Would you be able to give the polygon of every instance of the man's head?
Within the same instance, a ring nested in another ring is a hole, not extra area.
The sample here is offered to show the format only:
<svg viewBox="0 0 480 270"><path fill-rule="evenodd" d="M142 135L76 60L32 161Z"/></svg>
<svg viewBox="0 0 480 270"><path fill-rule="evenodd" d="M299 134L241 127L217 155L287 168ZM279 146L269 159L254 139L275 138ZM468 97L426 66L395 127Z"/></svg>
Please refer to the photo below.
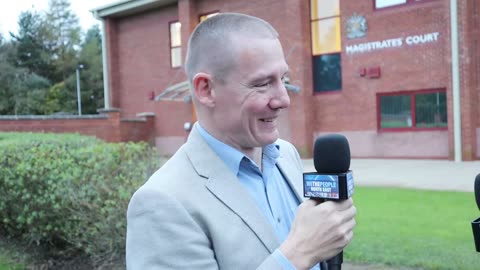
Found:
<svg viewBox="0 0 480 270"><path fill-rule="evenodd" d="M242 36L250 38L257 38L278 39L278 33L270 24L263 20L252 16L235 13L221 13L204 21L197 26L189 38L185 67L188 79L191 83L195 74L199 72L207 72L221 79L233 68L236 59L235 51L243 44L236 44L234 38L238 36Z"/></svg>
<svg viewBox="0 0 480 270"><path fill-rule="evenodd" d="M210 18L200 24L194 31L189 41L186 63L186 70L193 92L193 99L195 103L199 120L203 127L218 139L246 153L256 147L260 147L273 142L278 138L277 119L281 109L288 107L290 101L283 83L283 78L287 75L288 69L277 33L268 23L260 19L242 14L224 13Z"/></svg>

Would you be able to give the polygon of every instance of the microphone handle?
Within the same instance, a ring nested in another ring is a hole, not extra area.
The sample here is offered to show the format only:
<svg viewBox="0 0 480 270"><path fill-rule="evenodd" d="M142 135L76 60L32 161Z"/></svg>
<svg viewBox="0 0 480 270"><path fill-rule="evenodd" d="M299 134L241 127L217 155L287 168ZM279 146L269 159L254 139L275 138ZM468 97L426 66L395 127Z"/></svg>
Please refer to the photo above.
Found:
<svg viewBox="0 0 480 270"><path fill-rule="evenodd" d="M343 251L340 252L340 253L331 258L332 259L327 260L328 270L341 270L341 265L343 262Z"/></svg>

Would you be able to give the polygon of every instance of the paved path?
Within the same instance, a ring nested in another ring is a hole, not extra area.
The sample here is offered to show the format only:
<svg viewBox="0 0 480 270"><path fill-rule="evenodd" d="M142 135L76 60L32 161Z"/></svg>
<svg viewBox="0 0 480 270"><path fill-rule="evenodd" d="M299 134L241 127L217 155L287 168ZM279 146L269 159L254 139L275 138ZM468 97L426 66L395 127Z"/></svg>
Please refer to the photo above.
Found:
<svg viewBox="0 0 480 270"><path fill-rule="evenodd" d="M355 184L359 186L389 186L435 190L463 191L472 192L476 175L480 173L480 161L474 161L458 162L443 160L427 160L395 159L352 159L350 169L353 170ZM305 171L315 171L312 159L304 159L304 165Z"/></svg>

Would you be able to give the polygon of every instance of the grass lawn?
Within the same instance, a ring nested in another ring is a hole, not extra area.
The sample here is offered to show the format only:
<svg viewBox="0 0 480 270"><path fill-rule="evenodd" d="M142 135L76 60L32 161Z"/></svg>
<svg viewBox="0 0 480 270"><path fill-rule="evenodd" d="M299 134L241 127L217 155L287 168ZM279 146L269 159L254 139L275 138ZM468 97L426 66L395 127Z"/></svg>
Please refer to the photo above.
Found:
<svg viewBox="0 0 480 270"><path fill-rule="evenodd" d="M27 262L27 256L23 250L23 249L18 246L18 244L13 243L13 241L7 239L1 234L4 233L0 231L0 270L21 270L25 269L25 265L22 265L22 262Z"/></svg>
<svg viewBox="0 0 480 270"><path fill-rule="evenodd" d="M0 257L0 270L20 270L24 269L24 267L8 262L8 260L1 256Z"/></svg>
<svg viewBox="0 0 480 270"><path fill-rule="evenodd" d="M354 201L358 211L354 240L345 250L345 261L367 263L381 263L389 265L436 270L469 270L480 269L480 254L475 251L471 226L471 221L477 218L480 214L475 202L473 192L446 192L388 188L356 187Z"/></svg>
<svg viewBox="0 0 480 270"><path fill-rule="evenodd" d="M369 264L377 265L382 264L401 269L405 267L429 270L469 270L480 269L480 253L475 252L470 222L480 216L475 201L473 193L428 191L390 188L356 187L354 199L358 212L354 239L344 252L344 262L358 263L367 267L362 269L370 269ZM0 270L19 270L23 268L9 263L9 250L0 244Z"/></svg>

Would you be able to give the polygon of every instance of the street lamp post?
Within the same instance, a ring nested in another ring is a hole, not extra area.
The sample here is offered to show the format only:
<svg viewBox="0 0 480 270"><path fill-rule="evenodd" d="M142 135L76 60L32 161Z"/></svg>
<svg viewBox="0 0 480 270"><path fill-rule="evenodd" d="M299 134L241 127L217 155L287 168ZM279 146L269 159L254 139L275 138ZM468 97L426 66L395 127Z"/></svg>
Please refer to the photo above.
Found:
<svg viewBox="0 0 480 270"><path fill-rule="evenodd" d="M81 103L80 86L80 69L83 69L84 66L81 64L77 66L76 71L76 76L77 94L77 99L78 111L78 115L82 115L81 107Z"/></svg>

